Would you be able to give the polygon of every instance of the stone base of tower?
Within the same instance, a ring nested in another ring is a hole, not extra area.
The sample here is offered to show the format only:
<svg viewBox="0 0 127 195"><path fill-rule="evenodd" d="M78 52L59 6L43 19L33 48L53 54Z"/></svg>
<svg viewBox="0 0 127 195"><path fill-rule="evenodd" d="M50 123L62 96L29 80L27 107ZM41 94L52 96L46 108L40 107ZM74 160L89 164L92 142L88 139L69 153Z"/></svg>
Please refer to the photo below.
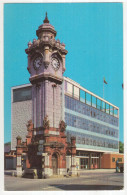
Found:
<svg viewBox="0 0 127 195"><path fill-rule="evenodd" d="M49 177L53 175L53 170L50 168L46 168L44 169L45 177Z"/></svg>
<svg viewBox="0 0 127 195"><path fill-rule="evenodd" d="M22 167L18 167L17 165L16 170L17 172L16 176L18 177L22 177L23 172L22 171Z"/></svg>
<svg viewBox="0 0 127 195"><path fill-rule="evenodd" d="M73 176L77 175L77 171L76 167L72 167L71 172L72 176Z"/></svg>
<svg viewBox="0 0 127 195"><path fill-rule="evenodd" d="M44 177L47 178L54 176L66 176L67 174L67 169L65 168L58 168L57 170L57 174L53 174L53 169L51 168L45 168L44 171Z"/></svg>
<svg viewBox="0 0 127 195"><path fill-rule="evenodd" d="M21 176L25 178L38 179L44 179L52 177L51 178L53 177L66 176L68 175L67 170L66 168L58 168L57 171L58 172L55 176L53 173L53 169L49 168L45 168L42 172L41 168L40 170L36 169L27 169L22 172L22 171L17 173L20 173L16 176L18 177L22 177ZM71 176L76 175L73 170Z"/></svg>
<svg viewBox="0 0 127 195"><path fill-rule="evenodd" d="M72 157L70 166L70 170L68 170L72 172L72 175L76 175L75 162L76 150L75 141L75 137L72 137L70 143L67 142L66 137L65 130L66 126L63 120L62 122L61 120L59 128L57 128L49 127L47 119L47 117L44 122L47 126L40 127L35 129L31 121L29 121L27 126L28 134L26 137L26 142L22 142L20 136L17 137L17 176L22 176L22 166L23 162L22 161L24 155L25 157L26 163L26 167L24 171L23 172L23 177L32 178L48 178L54 175L55 176L64 176L68 174L67 164L66 160L68 155ZM42 134L39 133L41 130Z"/></svg>

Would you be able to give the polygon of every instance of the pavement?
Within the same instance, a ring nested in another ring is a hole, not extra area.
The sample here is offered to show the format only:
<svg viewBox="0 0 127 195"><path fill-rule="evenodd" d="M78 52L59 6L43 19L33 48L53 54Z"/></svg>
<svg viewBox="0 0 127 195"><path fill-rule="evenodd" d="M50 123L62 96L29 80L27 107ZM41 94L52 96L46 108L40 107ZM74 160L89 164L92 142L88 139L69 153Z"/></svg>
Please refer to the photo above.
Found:
<svg viewBox="0 0 127 195"><path fill-rule="evenodd" d="M86 170L80 169L82 170L78 170L78 173L82 175L82 174L87 173L96 173L107 172L110 173L108 172L115 173L116 171L116 169L94 169L88 170L90 169ZM13 175L13 177L16 173L16 170L4 170L4 174L7 175Z"/></svg>
<svg viewBox="0 0 127 195"><path fill-rule="evenodd" d="M4 181L5 191L58 191L65 190L63 191L78 190L78 191L85 190L122 190L124 185L124 174L122 173L117 173L116 174L115 169L97 169L95 170L85 170L77 171L81 174L80 175L79 177L68 177L70 178L65 177L59 178L39 179L31 179L23 178L12 176L12 172L16 172L14 170L6 171L5 172L5 176Z"/></svg>

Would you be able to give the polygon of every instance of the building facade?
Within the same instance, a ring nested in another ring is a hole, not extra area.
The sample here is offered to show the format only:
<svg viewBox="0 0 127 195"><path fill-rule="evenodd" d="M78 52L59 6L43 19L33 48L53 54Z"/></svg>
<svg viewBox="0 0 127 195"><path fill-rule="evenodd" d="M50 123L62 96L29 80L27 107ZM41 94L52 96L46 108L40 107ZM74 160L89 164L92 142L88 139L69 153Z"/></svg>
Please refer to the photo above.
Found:
<svg viewBox="0 0 127 195"><path fill-rule="evenodd" d="M68 78L64 78L65 85L64 100L64 109L65 121L67 125L66 129L68 141L71 136L75 136L76 138L77 163L80 168L89 168L87 169L96 168L101 168L101 157L104 153L109 152L113 152L118 153L119 151L119 108L101 98L87 90L82 87L78 84Z"/></svg>
<svg viewBox="0 0 127 195"><path fill-rule="evenodd" d="M30 84L14 87L12 89L12 150L17 149L17 172L21 173L21 163L22 155L24 155L26 160L26 168L30 168L43 169L43 172L48 175L57 174L65 174L68 168L74 171L81 169L85 169L102 168L101 161L103 154L111 152L118 153L119 151L119 108L84 88L74 81L69 78L63 76L65 69L65 58L67 51L65 48L65 44L60 42L59 40L55 40L56 32L53 26L49 22L47 15L46 16L44 22L38 29L36 32L38 39L34 39L33 43L29 42L28 47L25 51L28 56L28 66L27 68L30 74ZM34 162L35 155L38 162Z"/></svg>

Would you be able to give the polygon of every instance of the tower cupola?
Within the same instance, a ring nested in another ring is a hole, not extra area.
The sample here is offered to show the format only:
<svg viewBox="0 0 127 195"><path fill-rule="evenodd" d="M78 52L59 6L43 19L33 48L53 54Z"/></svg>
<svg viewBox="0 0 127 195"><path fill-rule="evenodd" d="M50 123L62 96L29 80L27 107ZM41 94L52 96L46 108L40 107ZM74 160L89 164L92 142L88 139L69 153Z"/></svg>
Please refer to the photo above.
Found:
<svg viewBox="0 0 127 195"><path fill-rule="evenodd" d="M44 36L48 36L50 39L54 39L57 33L55 30L54 26L52 26L49 22L47 15L47 11L46 14L44 21L43 20L44 23L38 27L38 31L37 29L36 34L40 40L42 40L46 37Z"/></svg>

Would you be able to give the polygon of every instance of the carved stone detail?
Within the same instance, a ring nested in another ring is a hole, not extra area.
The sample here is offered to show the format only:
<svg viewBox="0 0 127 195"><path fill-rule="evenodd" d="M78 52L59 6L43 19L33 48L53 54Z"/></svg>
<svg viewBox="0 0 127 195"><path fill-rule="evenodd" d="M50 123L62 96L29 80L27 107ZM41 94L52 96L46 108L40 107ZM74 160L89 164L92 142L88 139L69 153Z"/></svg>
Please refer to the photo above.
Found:
<svg viewBox="0 0 127 195"><path fill-rule="evenodd" d="M48 129L49 129L50 125L50 123L48 119L48 115L47 114L44 118L43 123L43 128Z"/></svg>
<svg viewBox="0 0 127 195"><path fill-rule="evenodd" d="M61 132L65 131L66 127L67 127L66 123L62 120L61 119L59 126L59 127L61 131Z"/></svg>
<svg viewBox="0 0 127 195"><path fill-rule="evenodd" d="M47 69L49 65L50 62L49 61L45 61L44 64L45 68Z"/></svg>
<svg viewBox="0 0 127 195"><path fill-rule="evenodd" d="M32 120L29 120L26 125L28 131L32 130L33 126Z"/></svg>

